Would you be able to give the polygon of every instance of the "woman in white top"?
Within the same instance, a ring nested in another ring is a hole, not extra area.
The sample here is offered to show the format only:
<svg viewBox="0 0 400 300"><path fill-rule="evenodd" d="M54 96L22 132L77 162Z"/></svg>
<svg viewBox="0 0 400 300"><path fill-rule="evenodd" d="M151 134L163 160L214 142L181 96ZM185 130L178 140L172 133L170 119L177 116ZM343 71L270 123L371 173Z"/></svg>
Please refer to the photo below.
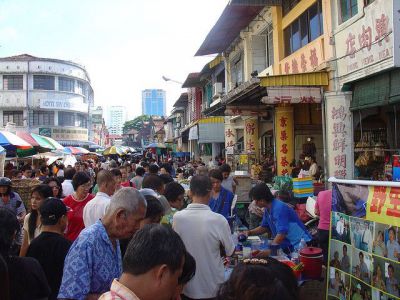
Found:
<svg viewBox="0 0 400 300"><path fill-rule="evenodd" d="M31 195L31 212L27 214L24 220L23 231L23 240L20 251L20 256L25 256L27 252L30 242L35 238L41 233L41 224L40 220L39 209L44 199L54 196L52 190L47 184L41 184L33 188Z"/></svg>

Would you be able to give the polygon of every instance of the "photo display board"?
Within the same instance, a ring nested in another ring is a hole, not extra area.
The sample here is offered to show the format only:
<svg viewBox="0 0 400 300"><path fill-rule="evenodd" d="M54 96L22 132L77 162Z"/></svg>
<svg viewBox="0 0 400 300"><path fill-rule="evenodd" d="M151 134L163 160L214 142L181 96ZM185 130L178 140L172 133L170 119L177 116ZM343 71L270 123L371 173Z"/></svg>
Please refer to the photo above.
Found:
<svg viewBox="0 0 400 300"><path fill-rule="evenodd" d="M328 265L327 299L376 300L383 300L400 299L400 188L396 183L391 186L384 186L353 184L357 181L340 180L340 183L334 182L332 188L332 202L331 225Z"/></svg>

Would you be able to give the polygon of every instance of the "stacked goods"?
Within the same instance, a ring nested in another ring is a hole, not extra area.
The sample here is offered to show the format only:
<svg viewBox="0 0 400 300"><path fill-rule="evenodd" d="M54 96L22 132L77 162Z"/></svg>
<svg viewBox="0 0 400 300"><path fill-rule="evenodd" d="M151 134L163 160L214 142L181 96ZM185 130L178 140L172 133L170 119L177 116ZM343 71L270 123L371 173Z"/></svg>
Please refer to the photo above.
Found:
<svg viewBox="0 0 400 300"><path fill-rule="evenodd" d="M12 190L17 193L18 193L21 198L22 199L24 204L27 211L30 211L31 206L30 204L31 196L31 192L34 187L42 183L41 182L41 181L34 179L13 179L12 182Z"/></svg>
<svg viewBox="0 0 400 300"><path fill-rule="evenodd" d="M294 197L298 198L311 197L314 195L314 189L312 177L306 177L304 178L293 178L293 189Z"/></svg>

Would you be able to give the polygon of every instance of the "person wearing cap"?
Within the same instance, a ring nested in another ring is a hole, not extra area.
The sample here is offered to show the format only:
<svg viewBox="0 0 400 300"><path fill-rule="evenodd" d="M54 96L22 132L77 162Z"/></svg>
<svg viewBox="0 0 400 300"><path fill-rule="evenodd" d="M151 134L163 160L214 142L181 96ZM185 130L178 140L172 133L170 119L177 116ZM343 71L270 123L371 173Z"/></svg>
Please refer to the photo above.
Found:
<svg viewBox="0 0 400 300"><path fill-rule="evenodd" d="M62 282L58 296L58 299L96 299L103 293L109 290L114 279L120 277L122 273L122 261L119 240L131 237L139 228L140 223L146 213L147 202L140 193L135 188L125 187L117 191L112 197L106 213L103 218L81 232L71 247L65 259Z"/></svg>
<svg viewBox="0 0 400 300"><path fill-rule="evenodd" d="M51 293L48 299L50 300L57 299L62 277L64 265L64 261L67 254L72 243L64 237L64 232L67 226L68 221L67 214L67 207L60 199L54 198L46 198L39 209L41 220L41 233L37 238L33 239L28 249L26 256L37 259L44 271L49 285L51 289Z"/></svg>

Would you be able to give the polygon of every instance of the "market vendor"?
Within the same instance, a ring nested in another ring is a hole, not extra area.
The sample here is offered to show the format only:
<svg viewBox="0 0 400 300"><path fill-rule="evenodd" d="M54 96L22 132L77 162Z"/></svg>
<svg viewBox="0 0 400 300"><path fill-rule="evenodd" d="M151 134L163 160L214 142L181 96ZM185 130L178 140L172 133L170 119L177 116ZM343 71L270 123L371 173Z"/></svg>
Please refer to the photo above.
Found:
<svg viewBox="0 0 400 300"><path fill-rule="evenodd" d="M256 185L253 189L252 198L256 201L256 205L260 207L264 207L265 209L261 226L260 226L245 233L248 235L260 235L265 233L269 230L271 233L271 237L273 240L272 244L279 245L284 252L290 252L298 246L302 238L307 242L311 240L311 236L293 209L283 202L274 198L269 188L263 183L261 183ZM259 253L258 256L266 256L270 254L270 250L264 250Z"/></svg>

